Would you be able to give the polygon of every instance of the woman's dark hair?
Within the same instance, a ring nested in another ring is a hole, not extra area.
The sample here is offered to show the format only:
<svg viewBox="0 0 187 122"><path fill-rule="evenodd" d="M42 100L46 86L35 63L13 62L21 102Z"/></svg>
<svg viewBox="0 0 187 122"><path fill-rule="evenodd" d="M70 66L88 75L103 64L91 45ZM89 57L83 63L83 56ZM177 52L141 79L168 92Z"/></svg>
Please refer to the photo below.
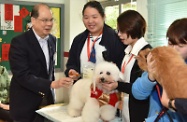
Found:
<svg viewBox="0 0 187 122"><path fill-rule="evenodd" d="M187 44L187 18L181 18L183 19L178 19L173 22L169 27L167 31L166 36L167 37L169 42L174 45L181 44Z"/></svg>
<svg viewBox="0 0 187 122"><path fill-rule="evenodd" d="M84 6L82 11L82 15L84 15L84 12L87 7L91 7L97 9L101 16L104 17L105 15L104 10L101 4L97 1L89 1L91 2L87 2Z"/></svg>
<svg viewBox="0 0 187 122"><path fill-rule="evenodd" d="M134 10L128 10L120 14L118 18L117 17L117 22L118 30L122 32L122 33L126 33L128 38L130 35L132 39L144 37L144 36L146 29L146 22L144 18L143 18L141 14Z"/></svg>
<svg viewBox="0 0 187 122"><path fill-rule="evenodd" d="M42 3L35 5L32 10L31 15L31 17L37 18L39 15L39 10L40 6L45 6L50 9L50 8L47 4L43 3Z"/></svg>

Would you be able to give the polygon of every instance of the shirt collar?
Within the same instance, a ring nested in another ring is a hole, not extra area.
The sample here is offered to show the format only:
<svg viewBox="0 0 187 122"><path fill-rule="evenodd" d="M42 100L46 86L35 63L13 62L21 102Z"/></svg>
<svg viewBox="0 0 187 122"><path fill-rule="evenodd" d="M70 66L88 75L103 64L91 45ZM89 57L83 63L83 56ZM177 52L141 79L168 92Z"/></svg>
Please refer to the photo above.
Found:
<svg viewBox="0 0 187 122"><path fill-rule="evenodd" d="M33 28L32 28L35 35L38 41L47 40L49 39L49 35L48 35L44 38L42 38L37 34Z"/></svg>
<svg viewBox="0 0 187 122"><path fill-rule="evenodd" d="M148 41L147 43L143 37L141 37L141 38L137 40L137 41L132 48L131 44L130 46L129 44L125 50L125 54L130 54L130 53L137 56L139 52L144 46L148 44Z"/></svg>

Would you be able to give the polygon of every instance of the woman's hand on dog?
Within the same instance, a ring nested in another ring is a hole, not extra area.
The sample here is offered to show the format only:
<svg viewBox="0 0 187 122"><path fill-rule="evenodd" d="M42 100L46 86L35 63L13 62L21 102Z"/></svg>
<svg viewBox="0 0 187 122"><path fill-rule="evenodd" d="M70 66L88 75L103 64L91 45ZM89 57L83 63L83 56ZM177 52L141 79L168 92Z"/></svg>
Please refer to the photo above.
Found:
<svg viewBox="0 0 187 122"><path fill-rule="evenodd" d="M147 57L147 64L148 72L148 76L151 81L155 81L154 75L155 71L154 66L154 60L152 59L152 55L150 52Z"/></svg>
<svg viewBox="0 0 187 122"><path fill-rule="evenodd" d="M163 90L161 100L161 102L163 106L168 107L168 105L169 99L165 90L164 88Z"/></svg>
<svg viewBox="0 0 187 122"><path fill-rule="evenodd" d="M108 91L111 91L117 88L118 86L118 82L114 81L109 81L105 83L102 83L102 88Z"/></svg>

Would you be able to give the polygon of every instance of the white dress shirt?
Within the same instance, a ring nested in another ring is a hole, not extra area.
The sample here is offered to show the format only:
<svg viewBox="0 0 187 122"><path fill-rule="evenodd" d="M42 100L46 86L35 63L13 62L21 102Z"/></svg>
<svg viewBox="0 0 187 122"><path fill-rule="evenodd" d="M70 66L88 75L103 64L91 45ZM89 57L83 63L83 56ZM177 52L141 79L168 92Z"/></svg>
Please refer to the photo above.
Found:
<svg viewBox="0 0 187 122"><path fill-rule="evenodd" d="M49 60L50 62L49 57L49 52L47 39L48 41L49 37L49 36L44 37L46 38L42 38L38 35L37 34L34 30L33 28L33 31L39 43L41 48L43 51L46 61L47 70L49 73L49 64L50 64Z"/></svg>

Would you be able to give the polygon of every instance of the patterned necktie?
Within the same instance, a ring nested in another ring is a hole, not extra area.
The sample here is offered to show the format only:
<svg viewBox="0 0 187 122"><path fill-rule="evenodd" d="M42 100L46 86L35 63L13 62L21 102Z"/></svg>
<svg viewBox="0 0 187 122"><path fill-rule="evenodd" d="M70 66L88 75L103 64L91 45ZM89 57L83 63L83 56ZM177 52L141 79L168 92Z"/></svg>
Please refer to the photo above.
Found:
<svg viewBox="0 0 187 122"><path fill-rule="evenodd" d="M89 37L92 38L92 42L94 43L92 47L92 50L90 54L90 59L88 60L94 63L96 63L96 55L95 46L95 42L101 38L102 37L99 37L94 40L93 41L93 37Z"/></svg>
<svg viewBox="0 0 187 122"><path fill-rule="evenodd" d="M90 56L90 61L94 63L96 63L96 58L95 57L96 53L95 50L95 46L93 44L92 50Z"/></svg>

